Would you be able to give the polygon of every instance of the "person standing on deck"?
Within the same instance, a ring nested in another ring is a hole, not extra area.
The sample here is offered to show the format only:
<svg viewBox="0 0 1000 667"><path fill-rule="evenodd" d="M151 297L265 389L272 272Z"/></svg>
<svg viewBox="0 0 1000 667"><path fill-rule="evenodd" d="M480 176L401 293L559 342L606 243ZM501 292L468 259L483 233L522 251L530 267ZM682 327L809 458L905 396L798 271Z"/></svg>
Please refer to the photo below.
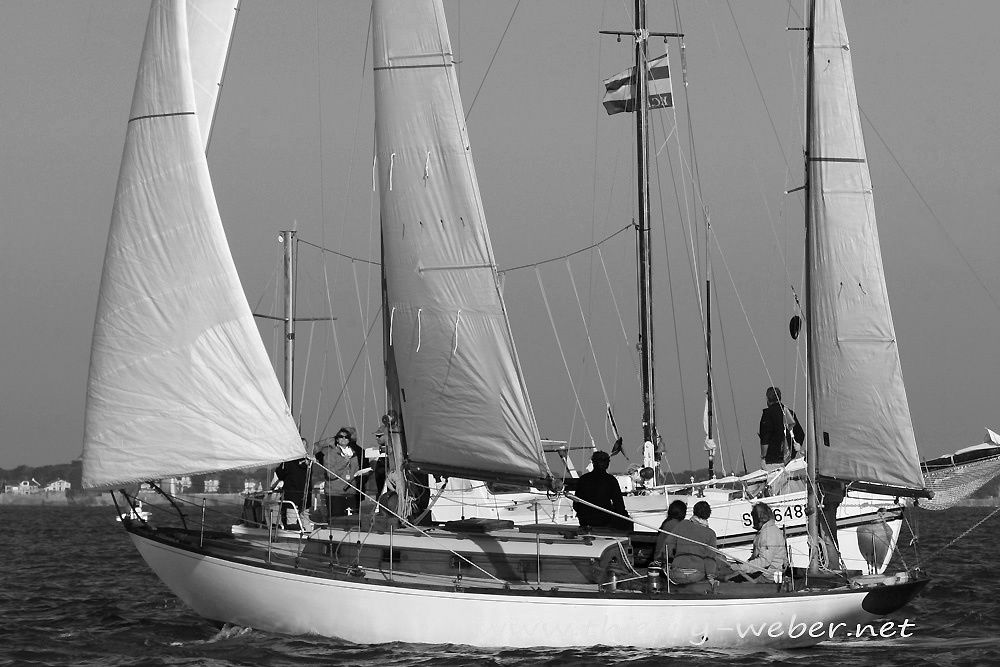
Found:
<svg viewBox="0 0 1000 667"><path fill-rule="evenodd" d="M387 474L386 469L387 441L385 427L380 425L374 433L377 442L377 446L365 450L366 464L372 468L371 474L374 478L375 488L372 495L377 498L383 491Z"/></svg>
<svg viewBox="0 0 1000 667"><path fill-rule="evenodd" d="M577 482L575 495L580 499L626 518L629 516L625 507L621 489L616 478L607 472L610 462L610 454L599 450L594 452L591 458L593 470L581 476ZM574 502L573 506L581 527L603 527L629 531L632 530L632 522L628 519L613 516L605 512L580 502Z"/></svg>
<svg viewBox="0 0 1000 667"><path fill-rule="evenodd" d="M759 434L761 450L762 469L771 470L782 466L795 457L799 446L804 440L804 432L794 412L782 403L780 389L772 386L766 390L767 407L763 410L759 428Z"/></svg>
<svg viewBox="0 0 1000 667"><path fill-rule="evenodd" d="M355 486L358 482L360 466L356 452L351 446L351 433L345 428L341 428L334 437L322 440L318 443L319 447L316 453L316 460L325 468L324 507L327 521L334 517L347 515L351 502L356 496Z"/></svg>
<svg viewBox="0 0 1000 667"><path fill-rule="evenodd" d="M293 530L297 529L308 532L312 530L313 525L308 513L311 506L310 471L310 463L308 459L304 458L296 460L283 462L276 467L274 474L278 481L282 483L283 518L285 527ZM293 503L294 508L286 503Z"/></svg>

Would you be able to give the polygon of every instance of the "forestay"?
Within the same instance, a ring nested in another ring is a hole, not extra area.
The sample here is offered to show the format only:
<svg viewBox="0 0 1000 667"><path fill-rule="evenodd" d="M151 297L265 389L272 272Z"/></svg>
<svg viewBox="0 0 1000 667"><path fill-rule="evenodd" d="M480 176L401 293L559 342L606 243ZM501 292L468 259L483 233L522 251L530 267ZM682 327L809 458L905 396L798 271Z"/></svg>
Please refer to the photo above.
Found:
<svg viewBox="0 0 1000 667"><path fill-rule="evenodd" d="M246 302L224 234L209 175L192 83L185 4L182 0L155 0L152 4L129 121L106 252L93 339L88 387L83 467L84 486L106 486L179 475L269 464L305 455L304 450Z"/></svg>
<svg viewBox="0 0 1000 667"><path fill-rule="evenodd" d="M809 211L811 223L808 233L810 381L819 474L846 480L861 480L877 486L923 488L882 265L869 170L862 136L850 50L841 7L838 1L818 0L815 4L808 147Z"/></svg>
<svg viewBox="0 0 1000 667"><path fill-rule="evenodd" d="M374 74L378 181L380 190L388 346L395 363L408 463L417 469L478 479L543 480L548 472L497 280L496 268L473 163L443 6L440 1L375 1L373 14Z"/></svg>

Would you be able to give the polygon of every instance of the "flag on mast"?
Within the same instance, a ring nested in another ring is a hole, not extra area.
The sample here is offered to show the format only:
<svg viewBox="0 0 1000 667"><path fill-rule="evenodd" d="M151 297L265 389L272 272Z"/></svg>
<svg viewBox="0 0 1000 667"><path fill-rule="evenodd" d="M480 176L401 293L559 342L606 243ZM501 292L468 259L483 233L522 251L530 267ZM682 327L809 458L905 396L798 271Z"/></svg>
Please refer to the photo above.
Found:
<svg viewBox="0 0 1000 667"><path fill-rule="evenodd" d="M609 115L624 112L633 112L635 108L635 84L634 73L635 67L631 67L603 81L606 89L603 104ZM652 110L673 107L672 86L669 73L668 53L647 61L648 81L647 90L648 108Z"/></svg>

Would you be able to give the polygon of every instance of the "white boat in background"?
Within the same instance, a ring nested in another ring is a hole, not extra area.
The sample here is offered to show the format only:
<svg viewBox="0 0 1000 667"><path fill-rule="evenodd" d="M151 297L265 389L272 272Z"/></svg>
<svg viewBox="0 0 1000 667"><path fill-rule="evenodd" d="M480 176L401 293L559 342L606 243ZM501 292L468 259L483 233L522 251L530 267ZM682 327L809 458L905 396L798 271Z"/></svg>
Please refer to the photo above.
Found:
<svg viewBox="0 0 1000 667"><path fill-rule="evenodd" d="M630 485L619 476L620 484L624 487L626 508L636 523L636 531L652 533L665 521L667 506L674 500L681 500L691 507L699 500L709 501L713 511L708 523L718 537L719 548L729 555L741 559L749 558L754 535L750 513L754 503L764 500L773 508L777 525L782 528L788 542L790 559L794 568L809 568L805 479L805 461L799 457L780 470L770 472L759 470L747 475L733 476L682 485L663 485L646 490ZM452 478L433 506L434 520L442 522L476 518L513 522L516 526L543 523L574 528L579 525L571 501L567 497L525 488L520 492L493 493L488 483ZM850 491L838 508L838 544L843 568L854 574L884 573L895 553L907 502L903 499L862 491ZM779 491L764 493L765 486Z"/></svg>
<svg viewBox="0 0 1000 667"><path fill-rule="evenodd" d="M168 587L196 612L209 619L291 634L311 633L365 643L422 642L489 646L790 647L818 644L839 628L872 621L905 605L928 581L915 572L859 577L782 579L755 585L708 582L696 589L661 584L637 563L634 537L467 522L439 527L353 528L335 523L311 534L282 530L268 521L226 532L122 522L141 555ZM153 0L132 104L103 273L92 351L84 451L84 486L110 489L141 481L209 471L271 465L308 456L257 333L227 246L204 153L215 100L195 93L215 89L228 43L234 0ZM377 172L382 222L383 315L391 468L399 503L381 509L406 519L408 504L401 471L547 487L553 485L506 316L471 151L441 0L375 0L372 10ZM808 317L811 401L808 480L825 475L883 494L920 495L923 491L884 291L875 232L847 39L839 1L810 2L808 176L811 273ZM851 311L849 340L824 317L846 315L831 285L842 270L865 286L846 305L879 298L878 307ZM636 0L636 67L647 68L644 9ZM857 237L866 259L830 256L844 233ZM808 501L812 562L817 561L817 503L812 492ZM638 83L637 114L645 114L645 83ZM840 400L850 411L830 409Z"/></svg>
<svg viewBox="0 0 1000 667"><path fill-rule="evenodd" d="M143 508L142 501L138 499L136 499L133 506L131 506L127 512L121 512L118 516L116 520L120 522L128 520L131 521L148 521L151 517L151 512Z"/></svg>

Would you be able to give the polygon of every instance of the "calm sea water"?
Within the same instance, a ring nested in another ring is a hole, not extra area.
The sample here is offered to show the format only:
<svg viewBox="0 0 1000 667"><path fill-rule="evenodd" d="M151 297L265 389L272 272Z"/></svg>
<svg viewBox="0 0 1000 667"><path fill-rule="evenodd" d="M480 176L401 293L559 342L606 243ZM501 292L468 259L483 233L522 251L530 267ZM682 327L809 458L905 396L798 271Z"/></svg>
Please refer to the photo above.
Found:
<svg viewBox="0 0 1000 667"><path fill-rule="evenodd" d="M786 651L676 651L628 650L597 647L567 650L485 650L459 646L402 644L363 646L314 637L290 637L231 627L219 628L193 614L166 589L140 559L109 507L0 507L0 665L529 665L659 664L796 665L810 663L827 667L862 665L1000 665L1000 578L995 560L1000 547L1000 514L925 565L936 579L923 595L892 618L913 624L910 637L857 640L840 639L809 649ZM918 510L912 517L919 526L921 552L929 556L991 512L993 508L963 508L934 513Z"/></svg>

